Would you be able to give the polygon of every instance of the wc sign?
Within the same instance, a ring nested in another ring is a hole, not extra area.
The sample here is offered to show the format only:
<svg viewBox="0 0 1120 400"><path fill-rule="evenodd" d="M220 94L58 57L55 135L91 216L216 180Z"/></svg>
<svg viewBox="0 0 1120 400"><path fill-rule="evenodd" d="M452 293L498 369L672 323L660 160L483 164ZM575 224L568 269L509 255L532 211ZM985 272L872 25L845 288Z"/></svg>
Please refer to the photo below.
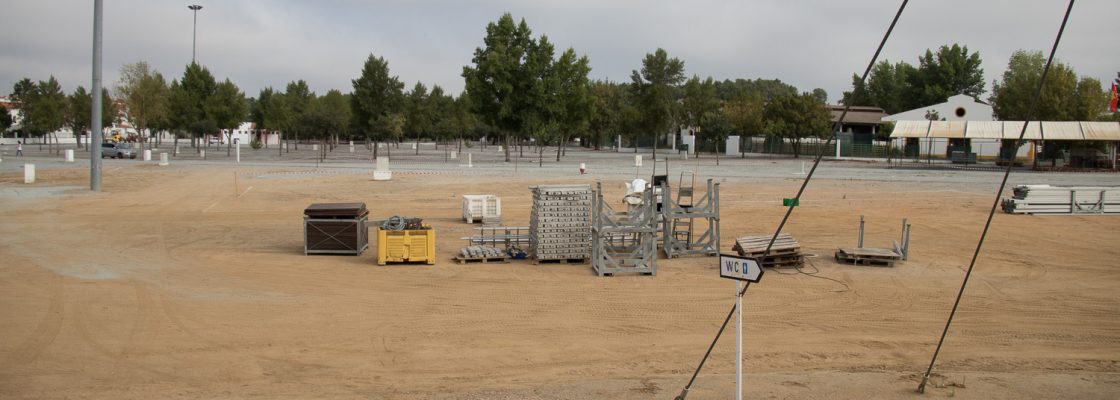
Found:
<svg viewBox="0 0 1120 400"><path fill-rule="evenodd" d="M724 278L739 280L758 283L764 271L756 259L731 255L721 254L719 259L720 265L720 276Z"/></svg>

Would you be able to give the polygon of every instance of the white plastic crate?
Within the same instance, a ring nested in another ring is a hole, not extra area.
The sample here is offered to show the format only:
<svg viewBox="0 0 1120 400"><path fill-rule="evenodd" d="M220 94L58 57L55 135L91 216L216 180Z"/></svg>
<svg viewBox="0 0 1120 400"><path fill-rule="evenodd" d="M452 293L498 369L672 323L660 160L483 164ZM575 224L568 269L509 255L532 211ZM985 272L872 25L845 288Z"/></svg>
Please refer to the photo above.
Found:
<svg viewBox="0 0 1120 400"><path fill-rule="evenodd" d="M501 218L501 201L499 197L492 195L463 195L462 204L462 215L465 221L469 223L480 222L486 219Z"/></svg>

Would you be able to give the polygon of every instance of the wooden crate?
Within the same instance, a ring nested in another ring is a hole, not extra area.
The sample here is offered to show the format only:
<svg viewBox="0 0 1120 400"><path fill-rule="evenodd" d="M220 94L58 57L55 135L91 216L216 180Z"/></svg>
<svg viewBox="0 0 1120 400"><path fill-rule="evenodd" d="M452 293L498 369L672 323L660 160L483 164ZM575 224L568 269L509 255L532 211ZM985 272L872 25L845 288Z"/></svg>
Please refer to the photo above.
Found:
<svg viewBox="0 0 1120 400"><path fill-rule="evenodd" d="M368 230L367 225L368 211L363 203L316 203L304 210L304 220L305 254L332 254L361 255L368 247Z"/></svg>

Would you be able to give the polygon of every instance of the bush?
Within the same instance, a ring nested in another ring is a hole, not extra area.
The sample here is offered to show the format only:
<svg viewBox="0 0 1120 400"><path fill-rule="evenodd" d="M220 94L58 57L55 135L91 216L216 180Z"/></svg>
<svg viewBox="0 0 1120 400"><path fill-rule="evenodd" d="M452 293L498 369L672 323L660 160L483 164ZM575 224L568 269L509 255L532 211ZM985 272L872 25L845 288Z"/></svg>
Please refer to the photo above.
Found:
<svg viewBox="0 0 1120 400"><path fill-rule="evenodd" d="M260 149L262 146L262 142L259 140L254 140L250 142L250 147L254 150Z"/></svg>

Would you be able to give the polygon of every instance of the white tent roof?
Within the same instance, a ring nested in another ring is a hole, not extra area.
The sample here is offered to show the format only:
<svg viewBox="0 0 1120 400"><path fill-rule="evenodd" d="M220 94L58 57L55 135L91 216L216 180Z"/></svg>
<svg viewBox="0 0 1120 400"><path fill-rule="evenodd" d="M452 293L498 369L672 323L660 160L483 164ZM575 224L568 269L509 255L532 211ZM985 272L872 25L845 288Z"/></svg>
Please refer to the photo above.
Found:
<svg viewBox="0 0 1120 400"><path fill-rule="evenodd" d="M1116 141L1120 140L1120 122L1081 122L1082 132L1085 140L1109 140Z"/></svg>
<svg viewBox="0 0 1120 400"><path fill-rule="evenodd" d="M1018 139L1023 130L1024 122L1022 121L1004 121L1003 128L1003 139ZM1042 139L1040 126L1038 121L1033 121L1026 125L1028 126L1023 137L1024 140L1038 140Z"/></svg>
<svg viewBox="0 0 1120 400"><path fill-rule="evenodd" d="M928 137L943 138L964 138L965 132L966 121L931 121L929 134Z"/></svg>
<svg viewBox="0 0 1120 400"><path fill-rule="evenodd" d="M893 138L958 138L981 139L1018 139L1024 125L1024 121L940 121L908 120L897 122L891 136ZM1085 140L1120 141L1120 122L1072 121L1031 121L1027 126L1023 140Z"/></svg>
<svg viewBox="0 0 1120 400"><path fill-rule="evenodd" d="M1081 130L1081 126L1080 122L1068 122L1044 121L1042 124L1043 139L1048 140L1083 140L1084 138Z"/></svg>
<svg viewBox="0 0 1120 400"><path fill-rule="evenodd" d="M969 121L966 126L965 135L966 138L1003 139L1003 121Z"/></svg>
<svg viewBox="0 0 1120 400"><path fill-rule="evenodd" d="M890 137L901 138L922 138L926 137L929 131L930 121L926 120L911 120L907 121L897 121Z"/></svg>

